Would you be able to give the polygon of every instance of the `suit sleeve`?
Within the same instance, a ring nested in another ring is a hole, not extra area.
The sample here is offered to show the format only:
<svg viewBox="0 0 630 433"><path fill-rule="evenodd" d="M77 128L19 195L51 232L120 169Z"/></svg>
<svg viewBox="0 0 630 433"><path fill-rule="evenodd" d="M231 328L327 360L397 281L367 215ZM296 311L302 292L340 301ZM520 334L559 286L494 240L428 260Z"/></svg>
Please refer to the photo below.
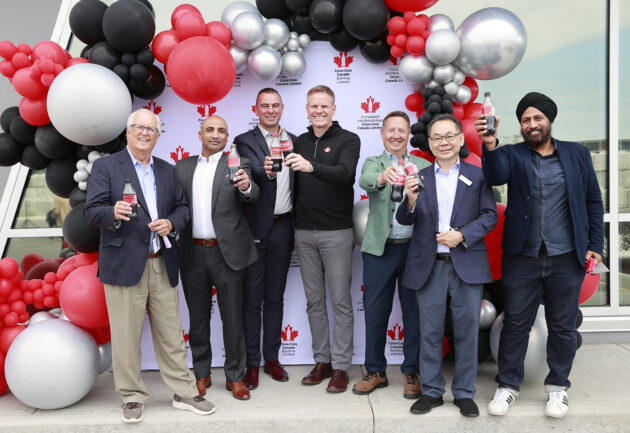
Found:
<svg viewBox="0 0 630 433"><path fill-rule="evenodd" d="M260 189L255 180L252 176L252 167L250 162L248 158L242 157L241 160L241 167L247 174L250 180L251 190L248 196L246 196L243 194L239 193L239 197L244 201L249 202L247 203L252 203L256 202L259 196Z"/></svg>
<svg viewBox="0 0 630 433"><path fill-rule="evenodd" d="M484 144L482 147L482 168L483 174L489 185L493 186L502 185L510 181L510 163L508 154L512 146L508 146L498 147L493 150L487 150Z"/></svg>
<svg viewBox="0 0 630 433"><path fill-rule="evenodd" d="M260 160L252 148L252 145L243 139L246 134L241 134L234 139L234 143L236 146L240 156L247 158L251 165L251 171L250 180L253 174L253 180L257 183L275 181L269 179L264 169L264 159ZM251 140L255 139L250 133Z"/></svg>
<svg viewBox="0 0 630 433"><path fill-rule="evenodd" d="M88 184L86 203L84 210L84 217L89 224L100 227L113 229L114 225L114 208L113 204L117 200L113 200L111 196L111 183L110 175L106 166L105 159L101 158L94 162Z"/></svg>
<svg viewBox="0 0 630 433"><path fill-rule="evenodd" d="M356 134L352 134L352 136L342 144L342 148L340 152L339 159L336 165L328 165L313 161L311 161L313 168L313 175L321 180L328 182L342 184L349 184L354 182L360 151L360 139Z"/></svg>
<svg viewBox="0 0 630 433"><path fill-rule="evenodd" d="M408 210L407 199L406 195L403 200L398 207L396 214L396 219L400 225L410 225L414 224L416 217L416 209L415 205L412 211Z"/></svg>
<svg viewBox="0 0 630 433"><path fill-rule="evenodd" d="M460 229L466 243L469 245L481 240L496 226L498 219L498 215L493 192L487 181L483 179L479 189L480 211L479 215L473 220Z"/></svg>
<svg viewBox="0 0 630 433"><path fill-rule="evenodd" d="M365 160L363 165L361 175L359 179L359 186L363 189L369 192L374 192L381 191L385 188L378 188L377 183L377 179L380 174L379 169L378 159L374 157L370 157Z"/></svg>
<svg viewBox="0 0 630 433"><path fill-rule="evenodd" d="M603 218L604 213L601 192L594 169L591 156L588 149L584 148L588 179L586 195L586 206L588 221L588 239L587 250L596 252L601 255L603 252L604 237Z"/></svg>
<svg viewBox="0 0 630 433"><path fill-rule="evenodd" d="M167 217L173 225L174 231L178 232L182 231L190 219L189 208L184 196L183 189L176 169L171 170L172 182L174 190L173 205L173 209Z"/></svg>

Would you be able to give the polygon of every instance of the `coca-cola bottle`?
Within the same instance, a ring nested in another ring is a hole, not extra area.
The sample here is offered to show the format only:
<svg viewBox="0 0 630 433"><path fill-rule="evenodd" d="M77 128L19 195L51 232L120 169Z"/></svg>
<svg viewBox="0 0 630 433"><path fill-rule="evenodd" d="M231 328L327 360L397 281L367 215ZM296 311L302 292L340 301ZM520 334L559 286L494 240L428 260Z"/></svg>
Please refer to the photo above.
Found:
<svg viewBox="0 0 630 433"><path fill-rule="evenodd" d="M279 136L282 153L282 154L285 159L292 153L293 153L293 145L291 139L289 135L283 127L280 131L280 135Z"/></svg>
<svg viewBox="0 0 630 433"><path fill-rule="evenodd" d="M398 161L398 167L395 181L392 186L391 196L391 200L395 202L401 202L403 199L404 186L406 175L405 176L404 162L401 158Z"/></svg>
<svg viewBox="0 0 630 433"><path fill-rule="evenodd" d="M240 158L235 145L234 142L231 146L228 158L228 175L229 181L233 184L235 183L234 178L236 177L236 173L240 168Z"/></svg>
<svg viewBox="0 0 630 433"><path fill-rule="evenodd" d="M270 155L273 163L272 168L272 172L278 172L282 170L282 166L283 158L282 149L280 143L278 139L278 133L273 133L272 141L270 147Z"/></svg>
<svg viewBox="0 0 630 433"><path fill-rule="evenodd" d="M419 173L417 166L413 163L408 155L404 156L405 167L404 165L405 172L407 176L415 177L418 181L418 184L414 192L419 192L425 189L425 186Z"/></svg>
<svg viewBox="0 0 630 433"><path fill-rule="evenodd" d="M124 184L122 195L123 200L131 205L132 213L127 215L130 221L138 221L137 202L137 198L136 193L129 179L125 179Z"/></svg>
<svg viewBox="0 0 630 433"><path fill-rule="evenodd" d="M490 92L484 92L484 100L482 106L482 114L486 122L487 132L483 135L489 136L493 136L496 132L495 117L495 108L492 102Z"/></svg>

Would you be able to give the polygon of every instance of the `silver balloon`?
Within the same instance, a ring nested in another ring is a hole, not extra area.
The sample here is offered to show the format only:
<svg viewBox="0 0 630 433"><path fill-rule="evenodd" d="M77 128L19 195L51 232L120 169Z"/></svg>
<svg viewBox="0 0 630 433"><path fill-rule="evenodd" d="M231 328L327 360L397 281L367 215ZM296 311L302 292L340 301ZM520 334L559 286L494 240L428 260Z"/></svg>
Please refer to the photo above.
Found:
<svg viewBox="0 0 630 433"><path fill-rule="evenodd" d="M84 169L80 169L82 170L78 170L74 173L73 178L77 183L81 181L87 181L87 180L89 176L88 172Z"/></svg>
<svg viewBox="0 0 630 433"><path fill-rule="evenodd" d="M457 91L458 91L459 87L454 81L450 81L452 82L447 83L443 86L445 91L449 94L453 96L456 95Z"/></svg>
<svg viewBox="0 0 630 433"><path fill-rule="evenodd" d="M97 348L99 356L98 375L108 370L112 363L112 352L111 341L106 343L98 346Z"/></svg>
<svg viewBox="0 0 630 433"><path fill-rule="evenodd" d="M57 316L54 315L46 311L39 311L31 316L28 322L28 326L31 326L35 324L46 320L53 319L57 319Z"/></svg>
<svg viewBox="0 0 630 433"><path fill-rule="evenodd" d="M433 14L429 19L430 21L428 29L429 33L432 33L438 30L449 30L454 31L455 29L454 25L452 21L448 16L441 14Z"/></svg>
<svg viewBox="0 0 630 433"><path fill-rule="evenodd" d="M434 66L424 55L418 56L407 55L400 61L400 73L407 83L413 89L419 88L419 84L425 83L432 79L432 77Z"/></svg>
<svg viewBox="0 0 630 433"><path fill-rule="evenodd" d="M476 11L464 20L456 32L461 42L460 52L455 62L459 69L467 75L475 79L487 80L494 79L504 76L515 68L524 56L527 45L527 35L524 25L516 15L503 8L492 7Z"/></svg>
<svg viewBox="0 0 630 433"><path fill-rule="evenodd" d="M248 59L248 65L249 69L254 76L261 80L270 80L275 78L280 74L282 67L282 60L279 52L265 45L263 45L250 52Z"/></svg>
<svg viewBox="0 0 630 433"><path fill-rule="evenodd" d="M86 165L85 170L89 176L90 174L91 176L91 172L93 165L93 164L94 163L90 162Z"/></svg>
<svg viewBox="0 0 630 433"><path fill-rule="evenodd" d="M86 159L81 159L77 161L76 166L77 170L79 170L86 167L85 166L89 163L88 162Z"/></svg>
<svg viewBox="0 0 630 433"><path fill-rule="evenodd" d="M70 319L66 316L65 312L61 311L57 316L59 319L70 322L72 323Z"/></svg>
<svg viewBox="0 0 630 433"><path fill-rule="evenodd" d="M284 46L289 39L289 30L285 22L281 20L276 18L272 18L264 22L265 30L265 37L264 44L269 46L274 49L278 50Z"/></svg>
<svg viewBox="0 0 630 433"><path fill-rule="evenodd" d="M479 329L489 329L492 325L496 318L497 312L495 306L489 301L483 298L481 302L480 312L480 316Z"/></svg>
<svg viewBox="0 0 630 433"><path fill-rule="evenodd" d="M6 380L13 395L25 404L40 409L59 409L73 404L85 396L93 386L98 371L99 357L96 343L89 333L67 321L59 320L47 320L28 327L15 338L6 356L5 367Z"/></svg>
<svg viewBox="0 0 630 433"><path fill-rule="evenodd" d="M354 239L355 243L360 247L362 244L366 229L369 211L369 199L363 199L365 200L360 200L354 203L352 219L353 219L353 223Z"/></svg>
<svg viewBox="0 0 630 433"><path fill-rule="evenodd" d="M252 50L263 44L265 40L265 27L261 15L250 12L246 12L240 14L234 19L230 28L234 43L241 48L248 50Z"/></svg>
<svg viewBox="0 0 630 433"><path fill-rule="evenodd" d="M48 312L56 317L57 317L62 313L62 309L60 307L49 310Z"/></svg>
<svg viewBox="0 0 630 433"><path fill-rule="evenodd" d="M426 41L425 48L425 55L431 62L437 65L445 65L450 63L456 59L460 50L460 41L457 35L451 30L443 29L445 30L438 30L430 34Z"/></svg>
<svg viewBox="0 0 630 433"><path fill-rule="evenodd" d="M286 45L286 48L290 51L297 51L298 48L300 48L300 44L299 39L295 38L290 38L292 39L289 39Z"/></svg>
<svg viewBox="0 0 630 433"><path fill-rule="evenodd" d="M309 35L307 34L301 34L298 39L302 48L306 47L311 41L311 39Z"/></svg>
<svg viewBox="0 0 630 433"><path fill-rule="evenodd" d="M425 87L431 88L432 89L436 87L439 87L440 85L438 82L433 79L432 79L426 83Z"/></svg>
<svg viewBox="0 0 630 433"><path fill-rule="evenodd" d="M452 65L449 64L445 65L435 66L433 73L433 77L438 83L443 84L447 83L453 80L455 71Z"/></svg>
<svg viewBox="0 0 630 433"><path fill-rule="evenodd" d="M465 74L460 71L455 71L453 79L454 82L459 85L464 83L466 77Z"/></svg>
<svg viewBox="0 0 630 433"><path fill-rule="evenodd" d="M292 30L289 34L289 36L291 39L295 39L299 38L299 34L297 32L293 31Z"/></svg>
<svg viewBox="0 0 630 433"><path fill-rule="evenodd" d="M87 191L87 182L85 181L83 182L79 182L78 184L78 188L82 191Z"/></svg>
<svg viewBox="0 0 630 433"><path fill-rule="evenodd" d="M296 78L302 75L306 68L306 61L302 53L290 51L282 54L282 72L285 76L289 77Z"/></svg>
<svg viewBox="0 0 630 433"><path fill-rule="evenodd" d="M222 22L229 27L231 27L232 23L237 16L243 13L247 12L254 13L260 15L260 13L254 4L244 1L237 1L229 4L223 11L221 17Z"/></svg>
<svg viewBox="0 0 630 433"><path fill-rule="evenodd" d="M249 51L241 48L231 43L229 50L235 63L237 73L243 72L247 67L247 62L249 54Z"/></svg>
<svg viewBox="0 0 630 433"><path fill-rule="evenodd" d="M544 314L544 306L540 305L537 312L535 320L530 332L526 355L524 362L524 381L532 383L542 381L548 373L546 358L546 348L548 331ZM491 327L490 336L490 344L492 355L497 361L500 341L500 336L503 328L504 314L503 311L497 318Z"/></svg>
<svg viewBox="0 0 630 433"><path fill-rule="evenodd" d="M470 89L466 86L460 85L458 88L457 92L454 96L454 100L458 103L462 105L467 104L470 100L472 96Z"/></svg>

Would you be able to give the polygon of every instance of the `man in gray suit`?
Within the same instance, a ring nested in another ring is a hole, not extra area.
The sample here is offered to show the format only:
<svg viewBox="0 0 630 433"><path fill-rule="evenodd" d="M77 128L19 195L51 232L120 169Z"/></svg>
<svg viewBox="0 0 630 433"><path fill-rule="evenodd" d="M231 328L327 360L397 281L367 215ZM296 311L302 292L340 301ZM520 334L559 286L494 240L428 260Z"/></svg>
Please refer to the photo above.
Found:
<svg viewBox="0 0 630 433"><path fill-rule="evenodd" d="M180 235L182 259L180 263L182 281L190 315L189 343L192 351L194 371L200 395L204 395L210 383L211 351L210 340L211 286L216 286L218 304L223 326L225 358L226 389L230 390L235 398L242 400L250 399L249 392L242 380L245 372L246 349L242 318L242 305L244 269L258 258L251 232L241 212L241 201L251 202L257 199L259 191L258 186L251 181L250 162L243 157L232 185L228 178L227 154L223 153L229 135L226 121L218 116L211 116L204 121L199 132L199 137L202 144L201 155L189 157L178 162L176 168L191 215L190 221Z"/></svg>

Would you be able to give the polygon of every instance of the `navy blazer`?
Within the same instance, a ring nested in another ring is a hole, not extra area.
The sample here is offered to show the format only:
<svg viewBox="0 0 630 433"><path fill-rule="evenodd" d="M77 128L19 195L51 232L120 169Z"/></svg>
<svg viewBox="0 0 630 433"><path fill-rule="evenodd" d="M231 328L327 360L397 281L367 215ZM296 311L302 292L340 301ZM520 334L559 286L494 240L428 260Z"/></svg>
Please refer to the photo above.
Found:
<svg viewBox="0 0 630 433"><path fill-rule="evenodd" d="M253 180L260 188L258 200L254 203L249 203L245 202L243 205L243 213L247 221L255 239L263 241L266 237L272 224L276 199L277 184L276 179L269 179L264 168L264 162L265 156L270 156L269 148L263 135L257 125L251 130L237 136L234 140L239 154L249 159L252 169ZM283 170L290 170L290 184L291 194L293 198L294 172L287 167L283 167ZM296 138L293 134L289 133L291 140L295 143Z"/></svg>
<svg viewBox="0 0 630 433"><path fill-rule="evenodd" d="M100 237L98 267L100 280L107 284L126 286L136 285L143 275L149 251L150 230L147 225L152 220L131 158L126 148L117 153L94 161L88 187L84 216L88 223L100 227ZM189 213L180 184L173 166L160 158L153 157L156 188L158 219L169 219L176 232L182 230L189 220ZM118 228L114 228L114 204L121 199L125 179L129 179L137 194L138 208L138 220L134 222L122 221ZM166 249L162 243L163 256L170 283L174 288L178 283L178 249L175 242L171 238L172 248Z"/></svg>
<svg viewBox="0 0 630 433"><path fill-rule="evenodd" d="M587 250L603 254L603 204L600 190L589 151L585 146L572 142L566 142L553 139L566 180L567 195L573 227L576 256L581 266L585 267L585 258ZM514 145L501 146L490 152L483 145L482 162L483 171L490 185L508 184L508 200L505 212L502 246L504 252L513 255L519 254L526 240L529 221L531 217L530 198L531 184L533 177L533 167L531 151L526 143L520 142Z"/></svg>
<svg viewBox="0 0 630 433"><path fill-rule="evenodd" d="M484 177L480 168L460 160L460 167L450 224L451 227L459 227L467 247L461 243L450 251L455 271L464 282L471 284L480 284L491 282L492 278L484 238L496 225L498 218L493 192ZM437 194L434 164L419 171L425 184L425 190L419 193L415 208L412 212L408 211L406 197L398 208L396 216L399 223L406 225L414 224L413 233L409 248L403 283L407 287L414 290L421 289L428 279L434 264L438 244L436 240L439 224ZM461 180L462 175L472 183L468 185Z"/></svg>

